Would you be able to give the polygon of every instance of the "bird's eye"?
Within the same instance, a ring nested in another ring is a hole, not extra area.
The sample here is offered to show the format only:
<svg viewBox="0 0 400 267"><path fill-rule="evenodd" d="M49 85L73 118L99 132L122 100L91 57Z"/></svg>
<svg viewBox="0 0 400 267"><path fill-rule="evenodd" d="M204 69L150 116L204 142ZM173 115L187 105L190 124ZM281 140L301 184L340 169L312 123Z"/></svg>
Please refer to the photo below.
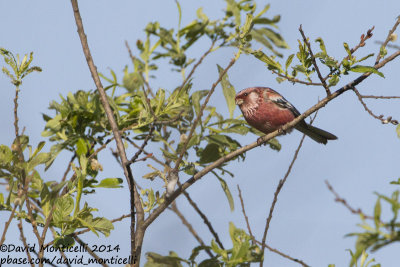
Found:
<svg viewBox="0 0 400 267"><path fill-rule="evenodd" d="M244 96L248 96L248 93L244 93Z"/></svg>

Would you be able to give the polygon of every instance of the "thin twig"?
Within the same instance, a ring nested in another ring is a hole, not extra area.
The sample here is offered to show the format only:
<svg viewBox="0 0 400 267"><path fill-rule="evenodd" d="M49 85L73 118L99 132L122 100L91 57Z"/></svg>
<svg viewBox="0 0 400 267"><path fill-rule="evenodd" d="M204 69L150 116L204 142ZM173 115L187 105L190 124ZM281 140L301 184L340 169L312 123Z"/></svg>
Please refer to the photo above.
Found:
<svg viewBox="0 0 400 267"><path fill-rule="evenodd" d="M9 217L9 218L5 224L4 228L0 242L0 245L4 245L3 244L5 240L6 234L8 230L10 224L13 219L16 209L17 205L14 205L14 208L13 208Z"/></svg>
<svg viewBox="0 0 400 267"><path fill-rule="evenodd" d="M216 40L213 40L209 49L203 54L195 65L194 65L189 74L182 83L179 90L180 92L183 89L186 84L190 79L193 75L197 68L202 62L207 55L212 51L213 51L214 46L216 42Z"/></svg>
<svg viewBox="0 0 400 267"><path fill-rule="evenodd" d="M131 248L130 253L135 261L135 266L139 266L141 251L144 235L144 230L142 226L144 219L144 212L137 189L134 184L134 181L130 167L128 165L128 161L119 130L105 92L89 49L86 35L84 31L82 20L79 10L77 0L71 0L74 16L82 46L92 77L97 87L102 105L103 106L109 122L115 139L119 155L121 159L124 174L128 183L130 194L130 205L131 221L130 228ZM135 208L137 213L137 223L135 220Z"/></svg>
<svg viewBox="0 0 400 267"><path fill-rule="evenodd" d="M154 130L155 129L154 125L151 125L148 133L143 142L141 146L131 159L129 162L130 163L135 163L140 155L141 154L148 143L148 142L151 138Z"/></svg>
<svg viewBox="0 0 400 267"><path fill-rule="evenodd" d="M224 248L224 247L217 233L214 229L211 223L208 219L207 217L200 209L197 205L192 199L188 193L189 192L183 191L184 196L185 196L189 203L195 210L200 216L203 220L203 221L206 225L211 233L214 237L216 242L223 250ZM179 186L181 186L180 183Z"/></svg>
<svg viewBox="0 0 400 267"><path fill-rule="evenodd" d="M28 248L28 246L23 230L22 220L23 219L19 218L18 229L19 227L20 234L20 238L24 246L27 256L29 262L32 267L34 267L35 266L32 261L32 258L30 252Z"/></svg>
<svg viewBox="0 0 400 267"><path fill-rule="evenodd" d="M265 244L266 242L267 235L272 217L273 213L277 200L279 194L288 177L297 158L299 152L302 146L303 142L305 138L305 135L303 135L299 144L295 152L292 160L283 179L280 180L277 187L275 192L274 195L273 201L270 207L269 214L267 218L264 232L262 240L262 244ZM262 267L264 262L260 262L260 267ZM262 253L264 253L264 246L262 249Z"/></svg>
<svg viewBox="0 0 400 267"><path fill-rule="evenodd" d="M97 263L104 267L108 267L110 265L108 265L101 260L101 258L92 250L91 250L89 246L77 236L74 236L74 238L81 246L85 247L85 248L90 255L95 259L97 260Z"/></svg>
<svg viewBox="0 0 400 267"><path fill-rule="evenodd" d="M373 216L367 215L363 212L360 208L356 209L350 206L347 201L343 198L335 191L333 187L328 181L329 180L325 180L325 182L330 192L332 192L335 197L335 201L343 204L351 213L355 214L360 215L365 218L368 219L374 220L375 219Z"/></svg>
<svg viewBox="0 0 400 267"><path fill-rule="evenodd" d="M187 220L177 207L175 200L171 205L170 210L172 210L180 219L182 223L183 224L187 227L189 231L200 244L202 246L206 246L204 242L200 237L196 231L193 227ZM209 249L205 249L206 252L211 258L214 257L214 256Z"/></svg>
<svg viewBox="0 0 400 267"><path fill-rule="evenodd" d="M392 38L392 34L393 34L400 23L400 16L398 17L396 22L392 28L389 32L386 38L386 39L381 46L381 48L384 47L386 47L388 43L391 39ZM375 65L378 64L381 58L381 53L378 53L375 63Z"/></svg>
<svg viewBox="0 0 400 267"><path fill-rule="evenodd" d="M361 95L362 98L367 98L382 99L400 99L400 96L383 96L367 95Z"/></svg>
<svg viewBox="0 0 400 267"><path fill-rule="evenodd" d="M321 83L308 82L306 81L300 80L296 78L287 76L287 75L282 74L272 69L271 71L276 75L278 75L278 76L286 79L291 82L296 83L308 85L317 86L323 86L323 84Z"/></svg>
<svg viewBox="0 0 400 267"><path fill-rule="evenodd" d="M274 248L273 248L266 244L258 241L255 241L260 245L261 245L263 249L266 248L272 252L273 252L279 255L292 261L300 264L305 267L309 267L309 265L303 262L303 261L296 258L294 258Z"/></svg>
<svg viewBox="0 0 400 267"><path fill-rule="evenodd" d="M63 178L62 176L61 182L64 182L65 181L68 174L71 168L72 164L76 157L76 153L74 153L69 162L66 170L64 173Z"/></svg>
<svg viewBox="0 0 400 267"><path fill-rule="evenodd" d="M239 185L237 185L238 191L239 196L242 209L242 212L244 216L246 222L247 228L248 230L253 243L254 245L256 242L256 240L252 232L249 221L248 217L246 213L244 203Z"/></svg>
<svg viewBox="0 0 400 267"><path fill-rule="evenodd" d="M260 145L257 141L242 147L218 159L205 167L189 179L178 188L161 204L147 217L144 223L144 227L148 227L168 206L174 200L185 190L205 175L226 162L229 161L237 156L246 152ZM371 75L371 73L365 73L347 84L323 99L290 122L281 127L280 131L278 130L261 137L261 142L264 143L273 138L293 128L298 123L316 111L328 104L328 103L342 94L356 86ZM400 51L397 51L373 67L380 69L388 63L396 58L400 55Z"/></svg>
<svg viewBox="0 0 400 267"><path fill-rule="evenodd" d="M302 36L304 41L307 46L311 57L312 63L323 86L328 96L332 94L331 93L329 87L324 79L321 74L319 68L317 64L309 42L303 31L302 26L303 25L300 25L299 30Z"/></svg>
<svg viewBox="0 0 400 267"><path fill-rule="evenodd" d="M371 111L363 100L361 95L357 89L355 88L353 88L353 90L357 96L358 98L358 99L363 106L366 111L373 117L379 120L384 124L393 123L391 124L397 125L398 123L398 121L397 120L393 120L391 116L390 116L386 118L385 119L383 115L378 116L376 115Z"/></svg>
<svg viewBox="0 0 400 267"><path fill-rule="evenodd" d="M54 267L58 267L58 266L52 263L52 261L45 257L43 257L41 261L41 265L43 265L43 263L49 264L49 265ZM33 248L33 252L39 259L39 253L34 249Z"/></svg>

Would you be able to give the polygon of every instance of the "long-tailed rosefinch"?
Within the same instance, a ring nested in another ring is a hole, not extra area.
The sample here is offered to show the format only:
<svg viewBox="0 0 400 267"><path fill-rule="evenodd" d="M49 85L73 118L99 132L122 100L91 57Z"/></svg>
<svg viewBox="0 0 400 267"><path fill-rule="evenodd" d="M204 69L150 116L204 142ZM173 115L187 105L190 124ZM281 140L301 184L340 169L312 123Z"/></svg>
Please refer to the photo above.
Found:
<svg viewBox="0 0 400 267"><path fill-rule="evenodd" d="M235 101L241 110L245 119L249 125L266 134L273 132L300 115L300 112L289 102L285 98L275 91L266 87L251 87L243 90L238 93L235 98ZM336 136L328 132L308 124L303 119L294 127L297 129L319 143L327 144L327 140L334 140L338 138Z"/></svg>

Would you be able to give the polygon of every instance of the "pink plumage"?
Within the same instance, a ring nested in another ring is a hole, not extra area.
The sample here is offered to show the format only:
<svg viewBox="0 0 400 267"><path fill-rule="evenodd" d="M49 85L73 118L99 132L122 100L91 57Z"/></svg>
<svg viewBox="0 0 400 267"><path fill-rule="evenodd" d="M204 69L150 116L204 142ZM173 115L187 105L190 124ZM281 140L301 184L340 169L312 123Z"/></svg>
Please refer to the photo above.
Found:
<svg viewBox="0 0 400 267"><path fill-rule="evenodd" d="M300 115L300 113L294 106L278 93L270 88L264 87L251 87L243 90L238 93L235 98L236 103L242 111L244 117L249 125L266 134L273 132ZM298 130L302 132L317 142L320 143L326 144L328 140L334 140L338 138L335 135L308 124L303 119L294 127Z"/></svg>

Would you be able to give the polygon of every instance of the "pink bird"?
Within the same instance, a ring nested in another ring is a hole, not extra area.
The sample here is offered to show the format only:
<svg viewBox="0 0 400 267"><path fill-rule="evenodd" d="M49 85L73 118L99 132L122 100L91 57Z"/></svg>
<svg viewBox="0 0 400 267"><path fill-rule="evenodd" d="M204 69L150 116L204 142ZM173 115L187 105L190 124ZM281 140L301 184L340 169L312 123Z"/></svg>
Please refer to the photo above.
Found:
<svg viewBox="0 0 400 267"><path fill-rule="evenodd" d="M238 93L235 98L235 101L241 110L245 119L249 125L266 134L273 132L300 115L300 113L294 106L278 93L270 88L264 87L251 87L243 90ZM328 140L334 140L338 138L336 136L328 132L308 124L303 119L295 127L296 129L305 134L317 142L320 143L326 144Z"/></svg>

